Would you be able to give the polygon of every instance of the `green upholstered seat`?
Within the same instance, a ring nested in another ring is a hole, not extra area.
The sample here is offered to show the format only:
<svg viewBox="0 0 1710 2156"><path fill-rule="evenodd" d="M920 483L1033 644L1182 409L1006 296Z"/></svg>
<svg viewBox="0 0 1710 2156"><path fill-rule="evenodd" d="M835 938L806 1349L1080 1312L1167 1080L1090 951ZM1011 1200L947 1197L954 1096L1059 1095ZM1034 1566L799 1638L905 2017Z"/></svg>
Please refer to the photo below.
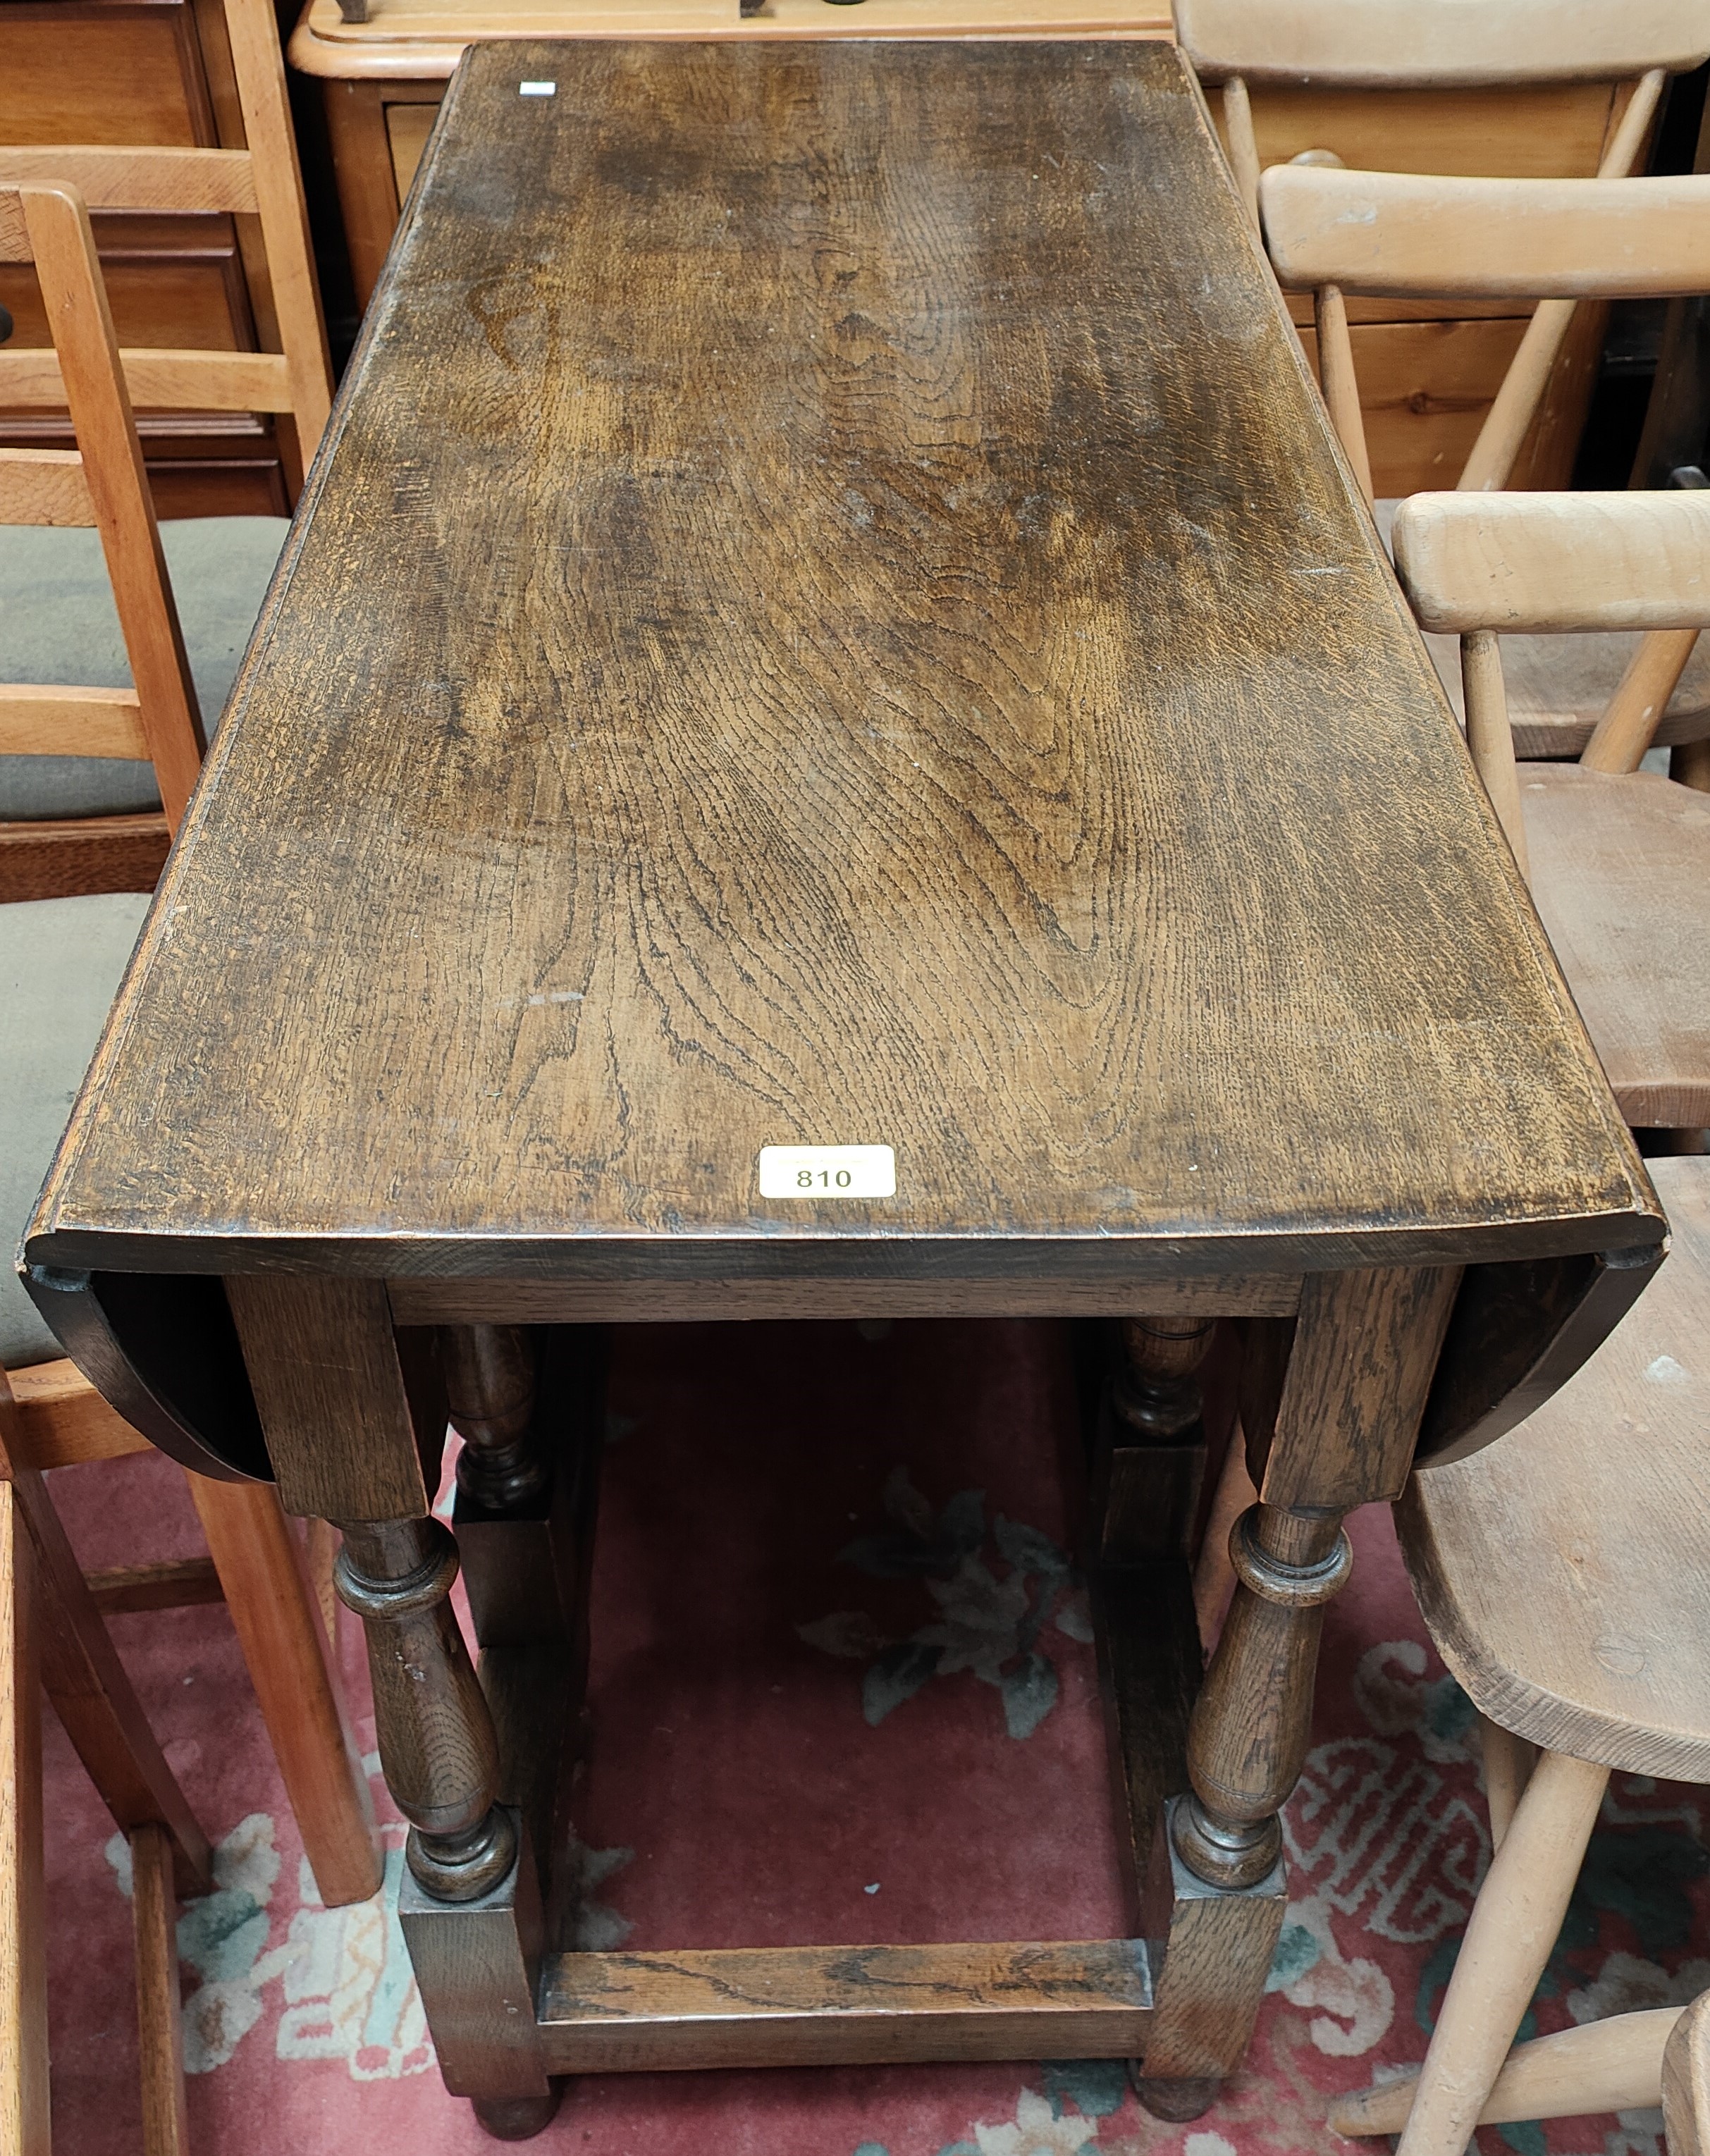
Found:
<svg viewBox="0 0 1710 2156"><path fill-rule="evenodd" d="M129 685L130 673L98 535L94 530L0 526L0 681L106 687ZM289 526L281 517L226 517L163 522L162 538L204 721L211 736L237 671ZM136 813L160 806L151 765L146 762L91 757L0 757L0 822Z"/></svg>
<svg viewBox="0 0 1710 2156"><path fill-rule="evenodd" d="M146 894L120 893L0 905L0 1366L19 1367L58 1358L63 1352L39 1317L14 1273L16 1250L151 900Z"/></svg>

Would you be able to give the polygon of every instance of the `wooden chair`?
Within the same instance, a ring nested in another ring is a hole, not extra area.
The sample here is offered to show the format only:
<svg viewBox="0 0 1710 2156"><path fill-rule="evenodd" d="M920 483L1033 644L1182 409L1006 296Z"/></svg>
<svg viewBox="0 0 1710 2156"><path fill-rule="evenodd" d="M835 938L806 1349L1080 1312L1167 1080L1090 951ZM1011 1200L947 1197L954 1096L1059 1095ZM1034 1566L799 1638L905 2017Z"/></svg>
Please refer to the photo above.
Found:
<svg viewBox="0 0 1710 2156"><path fill-rule="evenodd" d="M1710 175L1655 179L1518 181L1450 179L1291 166L1271 168L1261 181L1261 218L1272 260L1283 282L1315 290L1326 403L1369 501L1371 487L1343 301L1347 293L1546 295L1545 305L1570 305L1573 295L1647 298L1710 290ZM1697 631L1690 629L1636 639L1611 696L1594 717L1570 677L1586 663L1583 650L1554 682L1548 659L1529 652L1533 694L1544 694L1553 708L1528 712L1532 743L1556 756L1580 749L1590 768L1618 772L1638 767L1628 745L1642 735L1648 747L1695 649ZM1710 737L1710 702L1670 715L1666 739L1677 744ZM1608 646L1592 646L1592 665L1610 665ZM1527 358L1523 345L1503 396ZM1461 492L1488 491L1462 479Z"/></svg>
<svg viewBox="0 0 1710 2156"><path fill-rule="evenodd" d="M79 450L0 450L0 516L95 525L115 583L139 629L139 696L90 696L83 716L97 738L154 757L169 820L176 824L196 776L199 732L133 418L127 401L85 207L70 189L0 187L0 259L33 261L47 300ZM294 1541L271 1487L189 1478L212 1555L214 1579L203 1568L142 1568L142 1578L107 1583L110 1608L141 1608L224 1593L321 1892L328 1904L364 1899L379 1885L379 1861L364 1777L345 1727L322 1628L301 1577ZM8 1080L0 1087L0 1172L8 1242L14 1246L147 903L145 896L98 895L0 907L0 963L9 1023L0 1040ZM0 1342L12 1342L13 1418L22 1462L36 1470L144 1450L146 1440L121 1420L58 1351L13 1278L0 1281ZM0 707L15 727L8 747L34 724L29 693Z"/></svg>
<svg viewBox="0 0 1710 2156"><path fill-rule="evenodd" d="M1679 633L1710 624L1710 495L1684 492L1413 496L1397 510L1393 531L1396 569L1422 628L1460 637L1469 747L1630 1124L1699 1131L1710 1122L1710 941L1704 932L1703 893L1710 888L1710 805L1701 794L1637 768L1656 727L1655 706L1606 714L1579 764L1516 763L1505 699L1499 634L1554 634L1586 629Z"/></svg>
<svg viewBox="0 0 1710 2156"><path fill-rule="evenodd" d="M1477 2117L1479 2125L1504 2124L1662 2107L1669 2156L1710 2156L1710 1992L1686 2006L1639 2010L1552 2033L1510 2051ZM1327 2122L1345 2137L1400 2133L1406 2125L1420 2079L1416 2069L1379 2086L1333 2102Z"/></svg>
<svg viewBox="0 0 1710 2156"><path fill-rule="evenodd" d="M39 1471L28 1465L18 1409L0 1372L0 2156L46 2156L50 2143L39 1695L44 1688L110 1815L130 1843L145 2156L182 2156L187 2144L175 1925L175 1901L213 1890L211 1848L160 1751L72 1553Z"/></svg>
<svg viewBox="0 0 1710 2156"><path fill-rule="evenodd" d="M1178 33L1202 78L1221 82L1225 124L1238 182L1284 285L1314 290L1320 371L1327 403L1369 501L1374 495L1348 316L1348 298L1539 301L1457 483L1463 491L1498 490L1507 485L1559 364L1579 300L1617 295L1622 289L1593 275L1569 290L1531 280L1520 219L1535 198L1521 182L1492 180L1476 195L1459 193L1478 183L1408 176L1415 215L1429 223L1440 188L1443 239L1419 285L1360 283L1353 269L1301 279L1288 256L1294 222L1281 244L1261 200L1276 200L1278 220L1310 218L1319 201L1339 203L1336 157L1321 150L1261 175L1247 85L1405 90L1593 80L1627 81L1632 92L1602 155L1600 180L1629 177L1643 156L1668 74L1700 64L1707 38L1703 12L1686 0L1657 0L1610 10L1588 0L1509 0L1480 11L1476 38L1469 36L1465 8L1451 4L1365 5L1364 0L1298 0L1280 8L1245 0L1179 0ZM1522 755L1543 757L1579 754L1611 699L1637 706L1658 697L1666 714L1656 741L1687 750L1680 773L1704 763L1690 748L1710 738L1710 659L1686 673L1696 639L1652 642L1635 656L1633 639L1587 638L1514 652L1510 692ZM1476 254L1466 262L1473 280L1455 279L1463 220L1476 213L1496 220L1509 239L1494 283ZM1316 233L1320 259L1341 268L1343 228ZM1374 505L1385 536L1392 501Z"/></svg>
<svg viewBox="0 0 1710 2156"><path fill-rule="evenodd" d="M223 0L248 148L238 150L93 146L0 147L0 184L65 186L79 191L91 210L230 213L260 234L249 263L263 327L276 331L276 352L127 350L121 357L132 408L275 413L294 429L299 469L314 454L330 409L331 379L276 28L270 0ZM0 899L48 895L50 891L151 889L204 747L181 632L171 609L158 606L161 554L157 540L148 552L132 542L107 561L134 685L132 692L0 685L0 753L151 760L159 780L161 809L103 814L99 783L81 802L74 786L64 814L0 824ZM63 453L41 451L28 465L13 459L0 521L87 522L82 495ZM58 348L0 348L0 407L51 408L68 404L68 387Z"/></svg>
<svg viewBox="0 0 1710 2156"><path fill-rule="evenodd" d="M1402 2131L1401 2156L1461 2156L1476 2124L1620 2109L1706 2086L1702 2001L1676 2046L1673 2010L1623 2016L1508 2051L1559 1930L1610 1770L1710 1782L1710 1661L1702 1647L1710 1599L1710 1541L1702 1531L1710 1488L1710 1159L1663 1158L1651 1164L1673 1230L1671 1255L1630 1314L1576 1378L1517 1431L1469 1459L1420 1470L1396 1510L1403 1549L1433 1640L1483 1717L1494 1859L1475 1907L1424 2066L1418 2076L1338 2102L1330 2123L1343 2134Z"/></svg>
<svg viewBox="0 0 1710 2156"><path fill-rule="evenodd" d="M312 459L330 411L331 377L275 18L270 0L222 0L247 148L238 150L49 145L0 148L0 184L73 186L91 209L228 213L257 222L265 260L249 264L263 333L275 332L277 352L126 350L121 357L133 408L272 413L290 418L303 467ZM44 350L0 351L0 408L63 408L68 400L54 352Z"/></svg>

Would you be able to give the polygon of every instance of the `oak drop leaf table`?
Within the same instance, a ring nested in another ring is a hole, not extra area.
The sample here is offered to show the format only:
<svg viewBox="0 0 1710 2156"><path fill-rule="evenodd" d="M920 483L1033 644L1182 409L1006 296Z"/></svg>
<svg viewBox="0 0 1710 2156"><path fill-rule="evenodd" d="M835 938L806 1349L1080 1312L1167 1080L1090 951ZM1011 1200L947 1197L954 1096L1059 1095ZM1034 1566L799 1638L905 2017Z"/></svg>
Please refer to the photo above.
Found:
<svg viewBox="0 0 1710 2156"><path fill-rule="evenodd" d="M472 49L454 80L224 724L25 1245L32 1291L81 1365L139 1427L193 1466L276 1478L287 1507L341 1527L341 1592L367 1624L386 1777L413 1829L403 1917L445 2080L501 2135L538 2128L563 2074L669 2066L1131 2056L1156 2110L1190 2117L1245 2047L1284 1907L1278 1814L1301 1766L1322 1609L1348 1571L1343 1513L1399 1491L1412 1462L1497 1439L1583 1359L1644 1282L1666 1229L1340 457L1182 62L1149 43L802 44L506 43ZM652 1319L974 1312L1121 1317L1131 1360L1088 1532L1134 1896L1127 1940L595 1954L553 1952L552 1785L578 1710L601 1326ZM1236 1601L1202 1687L1177 1517L1195 1361L1217 1319L1241 1322L1243 1427L1261 1501L1235 1527ZM454 1537L429 1516L449 1399L465 1440ZM446 1599L461 1556L482 1658L478 1678Z"/></svg>

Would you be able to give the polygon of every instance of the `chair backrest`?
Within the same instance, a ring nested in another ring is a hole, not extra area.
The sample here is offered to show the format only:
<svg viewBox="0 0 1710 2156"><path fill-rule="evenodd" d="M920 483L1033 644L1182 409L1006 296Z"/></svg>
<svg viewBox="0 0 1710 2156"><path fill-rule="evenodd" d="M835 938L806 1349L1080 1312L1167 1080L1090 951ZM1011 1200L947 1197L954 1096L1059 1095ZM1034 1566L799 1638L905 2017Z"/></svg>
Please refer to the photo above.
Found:
<svg viewBox="0 0 1710 2156"><path fill-rule="evenodd" d="M1699 0L1175 0L1178 39L1203 79L1346 88L1454 87L1638 77L1654 67L1677 73L1697 66L1710 53L1710 22Z"/></svg>
<svg viewBox="0 0 1710 2156"><path fill-rule="evenodd" d="M135 686L130 690L0 684L0 753L147 758L153 763L168 824L175 830L198 775L205 740L85 204L71 187L0 186L0 261L33 263L54 336L57 376L79 447L74 451L0 449L0 523L95 526L100 534Z"/></svg>
<svg viewBox="0 0 1710 2156"><path fill-rule="evenodd" d="M1415 495L1399 506L1390 536L1397 573L1422 629L1461 635L1468 746L1523 871L1527 862L1512 734L1507 720L1497 634L1634 630L1677 633L1684 644L1710 624L1710 493L1687 491L1477 495L1458 492ZM1581 757L1592 768L1636 769L1656 732L1667 693L1631 712L1617 710L1620 691Z"/></svg>
<svg viewBox="0 0 1710 2156"><path fill-rule="evenodd" d="M92 209L251 215L259 220L280 348L278 353L136 349L123 352L125 374L133 407L174 410L262 412L290 415L304 467L314 455L331 407L331 375L272 0L223 0L247 146L239 150L59 146L0 148L0 185L72 187ZM54 351L0 351L0 408L58 408L69 402Z"/></svg>
<svg viewBox="0 0 1710 2156"><path fill-rule="evenodd" d="M1307 290L1333 284L1347 294L1411 298L1662 297L1710 292L1710 175L1646 178L1500 179L1435 177L1290 164L1270 167L1260 183L1262 228L1271 261L1284 286Z"/></svg>

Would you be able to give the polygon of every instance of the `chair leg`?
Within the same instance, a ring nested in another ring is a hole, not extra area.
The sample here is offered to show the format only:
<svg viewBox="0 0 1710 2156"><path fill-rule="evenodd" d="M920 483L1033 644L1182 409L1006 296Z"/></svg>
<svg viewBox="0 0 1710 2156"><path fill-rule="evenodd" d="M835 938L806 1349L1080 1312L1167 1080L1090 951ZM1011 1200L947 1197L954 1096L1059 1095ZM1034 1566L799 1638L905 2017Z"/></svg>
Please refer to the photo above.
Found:
<svg viewBox="0 0 1710 2156"><path fill-rule="evenodd" d="M44 1923L45 1892L42 1828L39 1634L33 1551L9 1481L0 1481L0 2156L49 2156L50 2140Z"/></svg>
<svg viewBox="0 0 1710 2156"><path fill-rule="evenodd" d="M1706 2156L1710 2150L1710 1994L1702 1994L1678 2020L1664 2051L1661 2074L1661 2099L1668 2156Z"/></svg>
<svg viewBox="0 0 1710 2156"><path fill-rule="evenodd" d="M1478 1724L1482 1754L1487 1799L1493 1851L1500 1848L1538 1759L1538 1748L1480 1714Z"/></svg>
<svg viewBox="0 0 1710 2156"><path fill-rule="evenodd" d="M192 1474L190 1486L319 1891L329 1907L366 1900L379 1888L383 1865L366 1778L357 1758L331 1662L323 1624L307 1588L292 1531L273 1488L264 1485L220 1482Z"/></svg>
<svg viewBox="0 0 1710 2156"><path fill-rule="evenodd" d="M1609 1768L1548 1751L1539 1758L1478 1896L1425 2063L1398 2156L1463 2156L1560 1929L1607 1782Z"/></svg>
<svg viewBox="0 0 1710 2156"><path fill-rule="evenodd" d="M146 1824L133 1830L130 1836L133 1879L133 1912L143 2125L143 2156L187 2156L188 2136L184 2076L179 1970L176 1943L177 1906L170 1840L161 1826Z"/></svg>

